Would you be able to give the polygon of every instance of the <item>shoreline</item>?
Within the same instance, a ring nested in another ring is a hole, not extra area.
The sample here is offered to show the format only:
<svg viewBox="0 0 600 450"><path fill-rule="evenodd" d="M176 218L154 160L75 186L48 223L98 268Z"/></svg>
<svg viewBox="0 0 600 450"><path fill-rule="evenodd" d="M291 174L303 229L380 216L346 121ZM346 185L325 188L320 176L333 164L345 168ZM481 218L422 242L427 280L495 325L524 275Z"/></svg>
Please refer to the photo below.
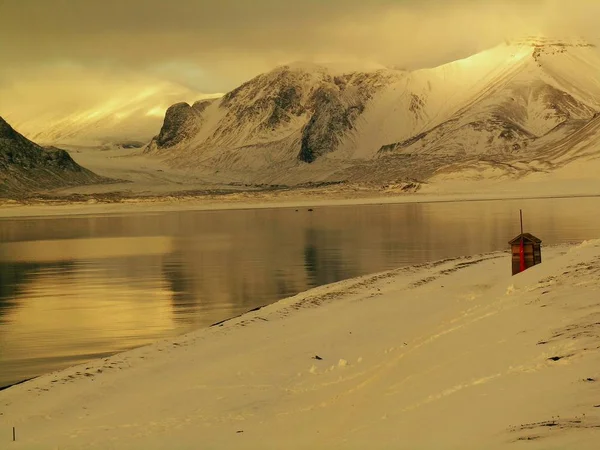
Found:
<svg viewBox="0 0 600 450"><path fill-rule="evenodd" d="M600 432L600 400L592 397L600 353L589 344L600 338L600 330L589 328L600 311L596 293L600 288L600 240L545 248L543 264L511 278L507 251L455 258L401 268L321 286L202 329L43 376L0 392L0 429L16 426L22 440L15 443L15 448L43 448L48 445L69 448L172 448L191 449L201 440L209 448L253 448L291 443L288 448L341 447L363 449L376 435L381 446L511 449L517 441L527 440L529 449L563 445L567 448L594 449Z"/></svg>
<svg viewBox="0 0 600 450"><path fill-rule="evenodd" d="M196 332L200 330L221 326L228 322L242 317L246 315L260 310L270 305L269 304L257 307L256 307L237 315L219 321L205 327L190 331L174 338L184 336L187 334ZM45 373L29 378L18 381L4 386L0 386L0 392L42 377L54 372L56 371ZM118 355L153 344L147 344L139 347L135 347L115 353L109 355L108 357ZM74 368L83 364L77 364L58 371L67 370ZM89 362L102 360L102 357L91 359Z"/></svg>
<svg viewBox="0 0 600 450"><path fill-rule="evenodd" d="M3 203L0 198L0 220L10 219L78 216L99 216L133 214L153 214L169 212L198 211L237 211L263 209L287 209L309 207L329 207L418 204L473 202L488 202L526 200L544 200L582 198L599 198L600 194L596 193L529 195L459 194L418 194L361 196L352 198L331 196L320 199L307 199L304 194L292 198L284 199L269 197L259 198L254 201L245 201L238 198L232 200L224 198L216 199L192 198L173 201L156 199L149 201L139 198L129 201L86 203L88 202L74 203L45 202L25 205L10 201ZM317 195L326 194L317 192Z"/></svg>
<svg viewBox="0 0 600 450"><path fill-rule="evenodd" d="M0 386L0 392L56 373L69 372L92 363L98 363L103 360L126 355L141 349L153 347L160 343L171 344L190 337L194 334L224 326L242 319L251 317L255 313L270 307L275 308L282 303L289 303L293 305L295 301L301 301L308 297L321 295L323 290L325 294L342 289L348 285L361 284L368 281L411 269L418 270L424 267L433 266L459 260L483 257L495 257L508 254L508 250L485 253L469 256L461 256L423 263L405 266L398 268L364 275L314 287L289 297L282 298L272 303L259 306L200 328L169 338L162 338L155 342L117 352L103 357L94 358L86 362L77 364L61 369L45 373L12 383L5 386Z"/></svg>
<svg viewBox="0 0 600 450"><path fill-rule="evenodd" d="M33 377L16 382L5 386L0 386L0 392L19 385L26 383L35 379L39 377L44 375L38 375L40 376Z"/></svg>

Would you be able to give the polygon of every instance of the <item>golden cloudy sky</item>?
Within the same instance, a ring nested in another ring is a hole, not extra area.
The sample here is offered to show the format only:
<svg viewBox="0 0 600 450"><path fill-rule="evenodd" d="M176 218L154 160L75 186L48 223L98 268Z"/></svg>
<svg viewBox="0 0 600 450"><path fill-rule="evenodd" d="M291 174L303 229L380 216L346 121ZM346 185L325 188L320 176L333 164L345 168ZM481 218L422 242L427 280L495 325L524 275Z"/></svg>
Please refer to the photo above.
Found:
<svg viewBox="0 0 600 450"><path fill-rule="evenodd" d="M540 34L556 37L571 35L589 37L597 32L597 19L600 15L600 0L216 0L0 0L0 96L0 107L5 108L24 100L13 92L17 82L20 91L31 89L39 98L52 99L53 90L76 103L124 80L143 80L166 79L206 93L227 91L255 75L276 65L295 60L375 62L403 68L435 66L493 46L508 38L531 34ZM80 89L78 83L84 76L87 80Z"/></svg>

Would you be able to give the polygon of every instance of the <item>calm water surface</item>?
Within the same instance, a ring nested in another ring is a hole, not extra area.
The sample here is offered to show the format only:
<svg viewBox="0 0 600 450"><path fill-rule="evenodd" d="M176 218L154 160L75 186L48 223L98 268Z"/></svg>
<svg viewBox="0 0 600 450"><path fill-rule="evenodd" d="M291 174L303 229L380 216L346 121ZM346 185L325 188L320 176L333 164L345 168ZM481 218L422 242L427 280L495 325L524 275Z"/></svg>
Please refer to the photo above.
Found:
<svg viewBox="0 0 600 450"><path fill-rule="evenodd" d="M527 229L542 239L546 245L600 238L600 198L446 203L315 208L313 212L291 209L165 213L137 215L0 220L0 386L199 328L316 286L387 269L444 258L507 249L507 241L519 233L518 210L524 208Z"/></svg>

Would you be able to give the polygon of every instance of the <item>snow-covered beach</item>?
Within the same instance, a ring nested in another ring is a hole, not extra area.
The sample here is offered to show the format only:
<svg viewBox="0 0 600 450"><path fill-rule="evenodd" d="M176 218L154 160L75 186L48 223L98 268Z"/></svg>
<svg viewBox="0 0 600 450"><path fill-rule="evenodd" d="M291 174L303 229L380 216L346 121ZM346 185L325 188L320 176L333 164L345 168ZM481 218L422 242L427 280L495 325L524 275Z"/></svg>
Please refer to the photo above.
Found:
<svg viewBox="0 0 600 450"><path fill-rule="evenodd" d="M511 278L509 253L497 253L447 260L349 280L311 290L214 327L48 375L0 392L0 440L2 448L103 448L216 448L375 448L439 449L552 448L596 449L600 440L599 344L600 330L600 241L544 249L543 264ZM16 442L12 442L12 426L16 432Z"/></svg>

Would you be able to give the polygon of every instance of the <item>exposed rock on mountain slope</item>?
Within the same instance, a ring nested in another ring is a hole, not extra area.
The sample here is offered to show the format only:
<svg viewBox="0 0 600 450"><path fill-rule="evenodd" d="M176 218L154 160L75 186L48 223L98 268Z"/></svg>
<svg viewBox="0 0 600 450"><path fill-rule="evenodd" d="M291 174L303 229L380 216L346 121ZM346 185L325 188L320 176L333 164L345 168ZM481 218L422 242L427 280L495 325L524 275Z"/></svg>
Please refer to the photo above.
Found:
<svg viewBox="0 0 600 450"><path fill-rule="evenodd" d="M322 156L334 151L343 138L344 134L353 130L355 121L364 110L369 94L367 90L360 90L360 86L348 88L347 84L338 84L339 79L335 79L338 89L320 87L315 93L311 99L310 109L313 115L302 130L301 149L299 155L299 160L310 163Z"/></svg>
<svg viewBox="0 0 600 450"><path fill-rule="evenodd" d="M600 111L600 52L592 44L576 41L569 42L530 38L500 46L465 59L435 68L408 72L386 69L364 72L342 73L317 65L288 65L259 76L196 112L196 106L176 105L168 113L161 133L147 149L169 156L174 165L229 172L230 176L266 182L285 179L308 180L354 180L358 175L357 166L371 172L370 180L388 181L409 176L404 167L411 167L412 177L422 179L445 165L484 159L505 162L517 159L525 162L546 157L551 166L555 147L593 122ZM599 150L600 134L587 132L585 141ZM380 168L387 174L383 180Z"/></svg>
<svg viewBox="0 0 600 450"><path fill-rule="evenodd" d="M180 152L197 163L218 166L232 165L238 168L257 168L269 163L293 160L309 162L335 151L348 134L354 132L357 120L371 97L380 87L399 79L398 73L388 71L377 71L367 74L336 74L323 67L311 65L288 65L259 76L224 96L220 101L214 101L192 120L192 115L188 114L185 121L180 118L183 110L189 111L190 106L179 105L167 114L161 134L154 139L147 149L151 151L168 148L171 154ZM164 145L164 136L182 135L173 146ZM240 158L240 150L246 155Z"/></svg>
<svg viewBox="0 0 600 450"><path fill-rule="evenodd" d="M193 137L200 129L202 125L202 113L212 101L208 100L206 101L198 101L191 106L184 102L173 105L166 111L164 123L158 136L152 142L158 150L174 146Z"/></svg>
<svg viewBox="0 0 600 450"><path fill-rule="evenodd" d="M27 139L16 131L5 121L0 116L0 196L9 196L23 194L34 190L54 188L82 184L91 184L109 181L93 173L75 163L66 151L55 148L43 148Z"/></svg>

